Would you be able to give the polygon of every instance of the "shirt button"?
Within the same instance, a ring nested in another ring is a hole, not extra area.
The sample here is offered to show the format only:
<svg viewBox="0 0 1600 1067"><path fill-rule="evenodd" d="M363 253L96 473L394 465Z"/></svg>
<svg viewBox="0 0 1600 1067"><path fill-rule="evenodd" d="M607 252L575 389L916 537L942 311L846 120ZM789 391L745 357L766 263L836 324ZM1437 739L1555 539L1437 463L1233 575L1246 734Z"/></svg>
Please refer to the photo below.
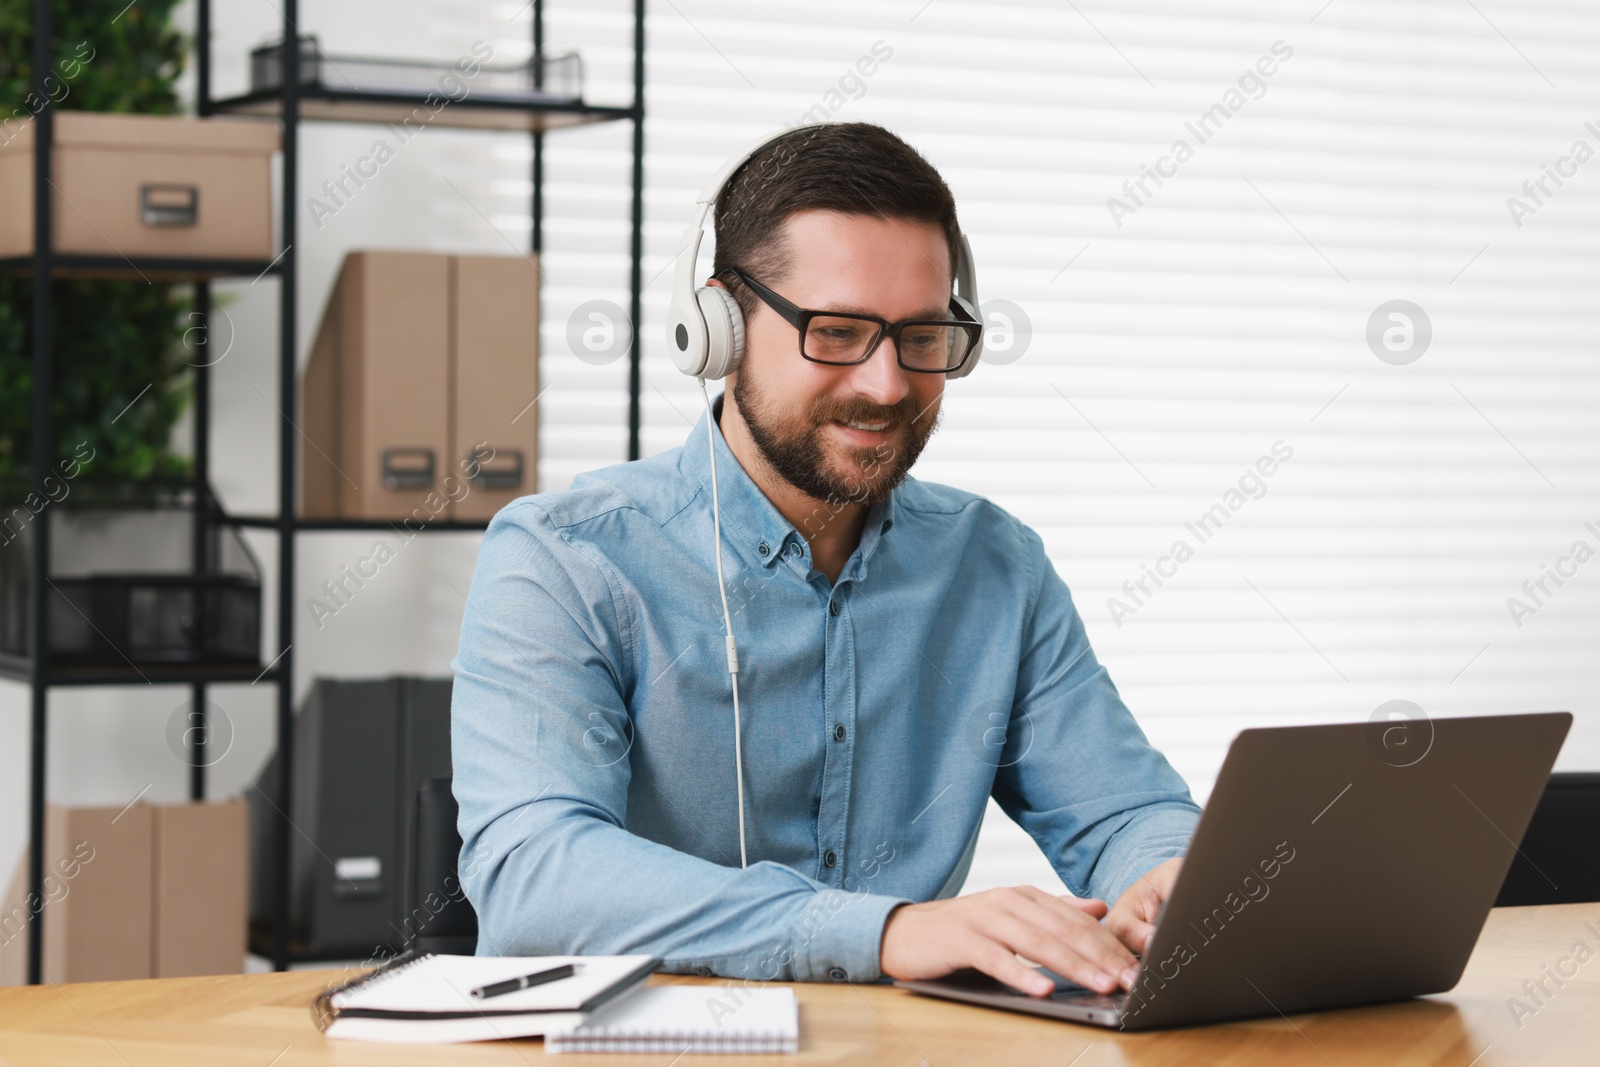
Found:
<svg viewBox="0 0 1600 1067"><path fill-rule="evenodd" d="M837 600L830 600L829 605L829 611L831 615L836 616L839 614L840 610Z"/></svg>
<svg viewBox="0 0 1600 1067"><path fill-rule="evenodd" d="M829 969L828 974L831 979L837 981L847 981L848 977L847 972L842 968L836 966Z"/></svg>
<svg viewBox="0 0 1600 1067"><path fill-rule="evenodd" d="M838 724L835 728L833 734L835 741L843 742L847 735L846 727L842 724Z"/></svg>
<svg viewBox="0 0 1600 1067"><path fill-rule="evenodd" d="M758 543L757 550L758 554L763 557L767 557L770 553L770 546L765 542Z"/></svg>
<svg viewBox="0 0 1600 1067"><path fill-rule="evenodd" d="M824 859L825 867L832 868L837 865L837 855L835 851L831 849L825 852Z"/></svg>
<svg viewBox="0 0 1600 1067"><path fill-rule="evenodd" d="M696 968L696 974L703 977L710 977L713 973L712 969L706 966L701 966Z"/></svg>

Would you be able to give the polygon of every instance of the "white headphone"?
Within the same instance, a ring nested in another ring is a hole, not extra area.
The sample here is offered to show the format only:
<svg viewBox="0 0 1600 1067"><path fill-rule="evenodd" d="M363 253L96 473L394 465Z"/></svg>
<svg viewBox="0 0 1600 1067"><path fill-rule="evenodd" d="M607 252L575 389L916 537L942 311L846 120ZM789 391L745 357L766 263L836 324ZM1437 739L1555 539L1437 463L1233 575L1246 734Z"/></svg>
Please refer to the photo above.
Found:
<svg viewBox="0 0 1600 1067"><path fill-rule="evenodd" d="M737 368L745 350L745 324L741 308L728 289L695 285L696 263L707 217L728 181L739 168L761 149L801 131L838 124L813 122L764 137L725 163L707 182L697 198L694 215L681 240L676 263L671 304L666 325L668 348L677 367L686 374L705 380L720 379ZM954 304L972 320L981 323L975 268L969 242L961 234L956 252ZM947 380L965 377L980 362L983 353L982 340L959 370L946 373Z"/></svg>
<svg viewBox="0 0 1600 1067"><path fill-rule="evenodd" d="M698 379L706 410L714 524L714 554L725 629L725 648L732 692L739 843L741 868L747 866L745 806L742 764L742 732L738 685L738 660L725 584L721 548L720 510L713 425L715 420L705 383L707 379L719 379L737 368L745 348L745 325L741 308L727 288L695 286L696 259L704 233L704 222L729 178L759 150L800 130L833 124L816 122L765 137L728 161L705 185L697 199L696 212L682 239L675 270L672 302L667 321L668 347L679 370ZM956 290L951 301L972 320L981 323L971 249L964 235L960 236L956 267ZM947 373L946 378L965 377L982 357L982 340L960 369Z"/></svg>

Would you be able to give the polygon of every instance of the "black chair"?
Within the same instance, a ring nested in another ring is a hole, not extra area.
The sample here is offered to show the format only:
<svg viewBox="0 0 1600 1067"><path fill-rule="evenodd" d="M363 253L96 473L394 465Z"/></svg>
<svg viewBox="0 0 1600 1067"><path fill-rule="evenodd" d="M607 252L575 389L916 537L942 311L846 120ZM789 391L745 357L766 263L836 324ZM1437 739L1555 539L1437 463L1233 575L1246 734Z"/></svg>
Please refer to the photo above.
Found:
<svg viewBox="0 0 1600 1067"><path fill-rule="evenodd" d="M407 925L412 949L416 954L433 953L470 955L475 953L478 929L477 914L465 896L458 877L458 861L463 842L457 830L457 804L452 792L450 778L436 778L425 781L419 788L417 798L414 876Z"/></svg>
<svg viewBox="0 0 1600 1067"><path fill-rule="evenodd" d="M1532 818L1495 905L1512 906L1600 901L1600 772L1569 772L1553 774Z"/></svg>

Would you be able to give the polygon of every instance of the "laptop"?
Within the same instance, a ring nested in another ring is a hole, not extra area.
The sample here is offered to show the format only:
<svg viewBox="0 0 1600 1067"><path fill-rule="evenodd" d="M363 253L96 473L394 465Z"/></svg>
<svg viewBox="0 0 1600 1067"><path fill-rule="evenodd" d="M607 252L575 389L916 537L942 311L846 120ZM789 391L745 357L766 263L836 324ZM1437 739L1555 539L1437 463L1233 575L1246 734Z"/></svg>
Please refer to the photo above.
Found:
<svg viewBox="0 0 1600 1067"><path fill-rule="evenodd" d="M975 971L962 971L937 981L896 981L916 993L1132 1031L1377 1003L1447 991L1456 986L1504 880L1573 719L1569 712L1245 729L1230 747L1132 990L1104 996L1059 976L1054 994L1035 998Z"/></svg>

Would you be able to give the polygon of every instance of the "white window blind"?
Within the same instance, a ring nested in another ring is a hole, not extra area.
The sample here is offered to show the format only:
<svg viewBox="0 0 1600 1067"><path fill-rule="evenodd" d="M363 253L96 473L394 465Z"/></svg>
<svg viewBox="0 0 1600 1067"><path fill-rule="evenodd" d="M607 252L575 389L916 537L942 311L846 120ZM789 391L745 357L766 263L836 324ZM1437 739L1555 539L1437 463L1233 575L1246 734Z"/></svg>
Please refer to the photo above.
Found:
<svg viewBox="0 0 1600 1067"><path fill-rule="evenodd" d="M1246 726L1365 719L1388 700L1409 700L1430 715L1564 708L1579 714L1560 767L1600 766L1599 563L1577 557L1600 550L1596 223L1600 215L1599 9L1578 0L1526 4L1344 0L1286 3L853 0L802 4L651 0L648 27L643 433L646 454L679 445L700 408L696 387L672 368L660 337L675 247L696 190L722 160L760 134L810 116L883 122L925 152L952 185L979 264L979 282L1007 349L947 392L945 422L914 474L988 495L1040 532L1128 706L1203 801L1233 733ZM622 123L547 137L541 490L563 489L576 473L626 458L626 362L586 363L568 345L569 318L590 300L627 304L629 130ZM438 247L524 247L529 233L527 141L443 132L435 166L457 186L428 197L429 242ZM547 41L583 52L590 101L626 103L631 95L631 2L550 3ZM530 17L518 1L429 0L407 52L433 56L487 37L501 60L527 55ZM967 888L1051 878L1020 830L992 818Z"/></svg>

